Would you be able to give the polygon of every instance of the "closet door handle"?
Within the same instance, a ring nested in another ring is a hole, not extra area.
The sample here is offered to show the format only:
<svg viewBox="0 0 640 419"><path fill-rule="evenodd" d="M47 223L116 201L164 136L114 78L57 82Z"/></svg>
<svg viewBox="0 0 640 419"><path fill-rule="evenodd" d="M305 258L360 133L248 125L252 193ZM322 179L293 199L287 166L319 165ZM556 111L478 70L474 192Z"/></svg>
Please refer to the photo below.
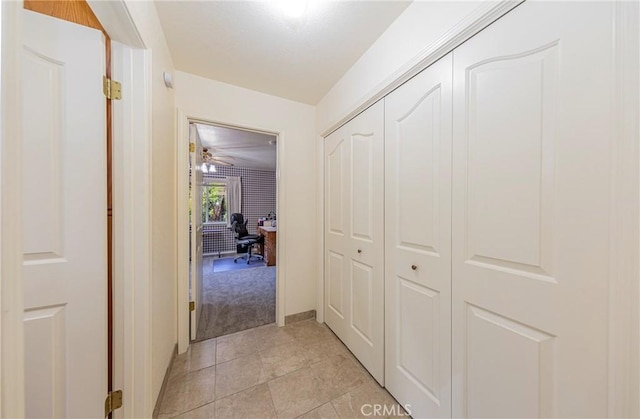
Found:
<svg viewBox="0 0 640 419"><path fill-rule="evenodd" d="M416 271L418 267L415 265L411 265L411 269L415 271L415 269Z"/></svg>

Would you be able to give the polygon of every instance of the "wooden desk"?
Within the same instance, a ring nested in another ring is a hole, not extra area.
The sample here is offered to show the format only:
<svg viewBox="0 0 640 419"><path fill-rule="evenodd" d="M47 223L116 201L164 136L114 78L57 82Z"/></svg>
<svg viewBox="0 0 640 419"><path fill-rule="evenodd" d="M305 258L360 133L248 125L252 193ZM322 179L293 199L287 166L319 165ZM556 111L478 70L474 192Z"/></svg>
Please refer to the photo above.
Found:
<svg viewBox="0 0 640 419"><path fill-rule="evenodd" d="M263 252L262 253L266 262L267 262L267 266L272 266L276 265L276 241L277 227L270 227L258 226L258 234L265 237L264 244L262 247Z"/></svg>

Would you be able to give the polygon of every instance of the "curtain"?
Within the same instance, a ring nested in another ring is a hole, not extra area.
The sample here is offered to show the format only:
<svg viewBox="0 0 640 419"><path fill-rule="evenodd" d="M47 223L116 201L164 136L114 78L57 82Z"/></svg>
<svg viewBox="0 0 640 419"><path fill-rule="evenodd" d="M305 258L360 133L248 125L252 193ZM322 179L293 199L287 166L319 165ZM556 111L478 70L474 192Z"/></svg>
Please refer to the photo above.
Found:
<svg viewBox="0 0 640 419"><path fill-rule="evenodd" d="M227 226L231 228L231 221L230 223L231 214L236 213L241 213L241 178L233 176L226 176L227 190Z"/></svg>

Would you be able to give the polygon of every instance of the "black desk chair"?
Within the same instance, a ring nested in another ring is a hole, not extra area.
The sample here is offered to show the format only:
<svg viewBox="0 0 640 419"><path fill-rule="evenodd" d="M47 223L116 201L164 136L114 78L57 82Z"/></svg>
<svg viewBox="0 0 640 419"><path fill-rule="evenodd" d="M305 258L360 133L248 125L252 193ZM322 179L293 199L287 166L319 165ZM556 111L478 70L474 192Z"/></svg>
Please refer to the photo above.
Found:
<svg viewBox="0 0 640 419"><path fill-rule="evenodd" d="M237 246L244 248L247 248L247 252L234 258L234 264L239 259L246 259L248 265L250 262L252 257L260 260L264 260L263 255L252 255L252 249L254 244L264 242L264 237L256 235L250 235L246 227L248 220L244 220L242 213L232 213L230 219L231 223L231 227L234 232Z"/></svg>

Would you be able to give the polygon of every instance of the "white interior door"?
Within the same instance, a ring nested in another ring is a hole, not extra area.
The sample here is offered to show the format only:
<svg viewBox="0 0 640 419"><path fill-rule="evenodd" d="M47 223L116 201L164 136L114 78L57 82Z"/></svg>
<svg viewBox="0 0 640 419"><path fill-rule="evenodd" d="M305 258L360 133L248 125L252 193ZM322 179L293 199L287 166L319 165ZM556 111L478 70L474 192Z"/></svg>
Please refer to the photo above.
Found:
<svg viewBox="0 0 640 419"><path fill-rule="evenodd" d="M608 331L609 220L611 171L612 35L612 2L526 2L454 51L453 291L453 417L606 417L608 393L607 353Z"/></svg>
<svg viewBox="0 0 640 419"><path fill-rule="evenodd" d="M203 284L203 224L202 209L203 177L202 166L203 162L202 151L202 144L194 124L190 124L190 142L194 144L194 152L190 152L191 166L191 191L192 195L191 222L191 254L190 281L190 301L194 302L195 308L190 313L191 340L196 339L198 324L202 308Z"/></svg>
<svg viewBox="0 0 640 419"><path fill-rule="evenodd" d="M30 417L103 417L107 385L107 286L106 121L105 98L102 93L102 78L105 67L105 43L100 31L28 11L23 11L23 34L24 46L22 56L24 135L23 158L23 275L25 306L25 349L26 415Z"/></svg>
<svg viewBox="0 0 640 419"><path fill-rule="evenodd" d="M386 172L385 227L386 247L385 251L386 289L385 319L386 353L386 387L402 405L409 405L413 417L451 417L451 178L452 58L450 53L385 98L385 168Z"/></svg>
<svg viewBox="0 0 640 419"><path fill-rule="evenodd" d="M376 379L379 383L384 384L384 236L383 221L384 177L384 106L381 100L327 138L325 143L326 191L326 210L325 294L326 308L325 321Z"/></svg>

